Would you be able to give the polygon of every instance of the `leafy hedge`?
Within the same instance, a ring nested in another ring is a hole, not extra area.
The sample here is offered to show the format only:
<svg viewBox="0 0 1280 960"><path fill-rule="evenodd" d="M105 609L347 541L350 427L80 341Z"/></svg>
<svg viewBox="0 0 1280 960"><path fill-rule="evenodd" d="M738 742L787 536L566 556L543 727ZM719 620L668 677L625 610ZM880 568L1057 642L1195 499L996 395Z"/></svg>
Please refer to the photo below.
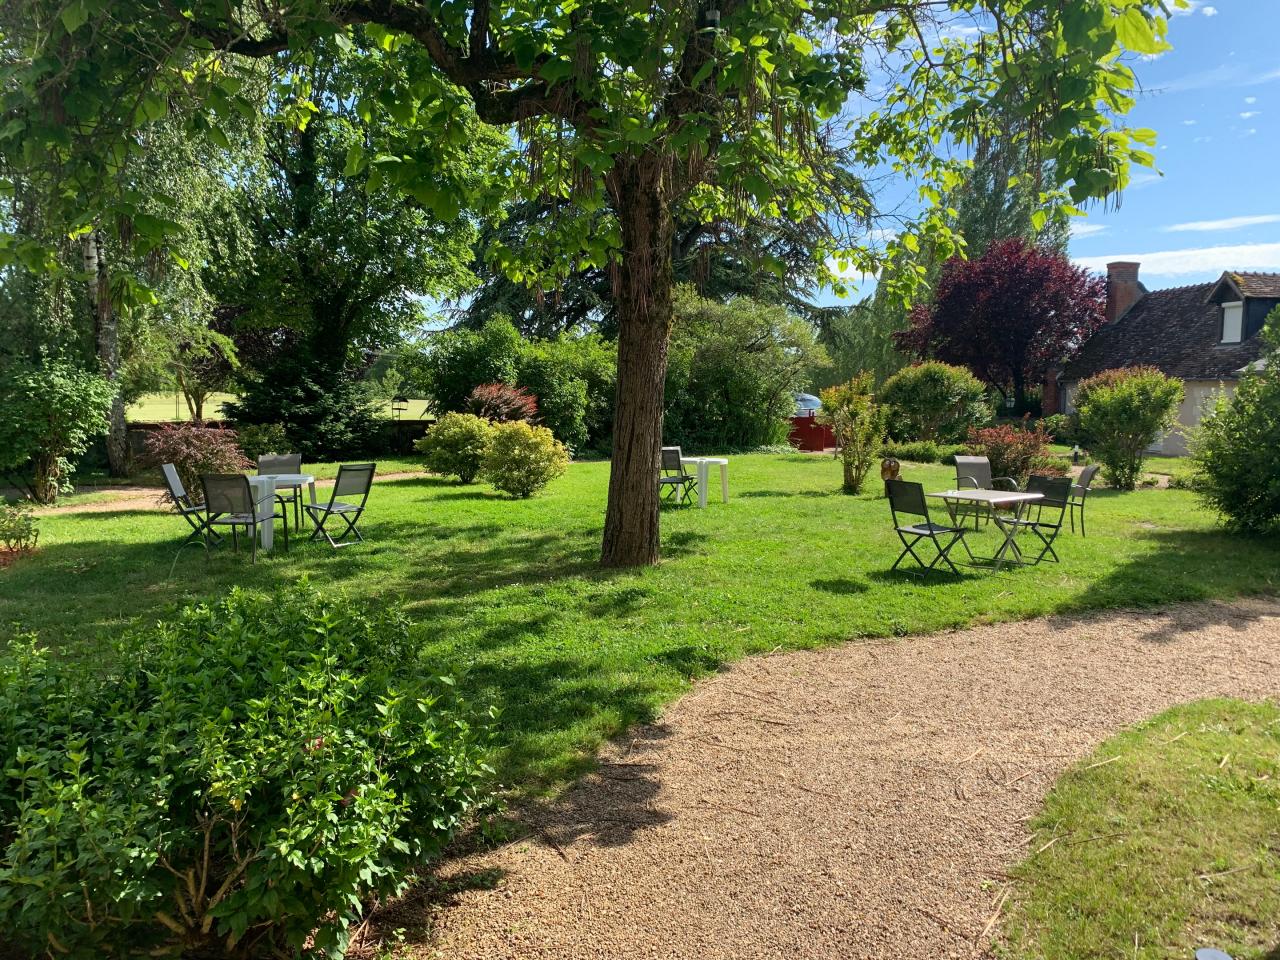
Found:
<svg viewBox="0 0 1280 960"><path fill-rule="evenodd" d="M270 598L235 591L221 603L197 606L120 641L110 674L85 672L25 641L12 642L0 660L0 928L9 942L31 954L73 957L168 955L233 957L343 955L366 902L402 890L410 871L434 854L485 796L487 726L476 724L448 678L435 677L417 655L405 616L395 611L375 613L303 585Z"/></svg>

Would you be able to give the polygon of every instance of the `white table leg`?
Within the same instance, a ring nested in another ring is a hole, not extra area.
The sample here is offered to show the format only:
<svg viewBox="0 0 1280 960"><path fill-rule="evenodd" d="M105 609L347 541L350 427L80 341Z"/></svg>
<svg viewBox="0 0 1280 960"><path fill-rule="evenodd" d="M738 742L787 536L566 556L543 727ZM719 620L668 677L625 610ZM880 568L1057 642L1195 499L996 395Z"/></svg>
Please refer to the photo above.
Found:
<svg viewBox="0 0 1280 960"><path fill-rule="evenodd" d="M707 506L707 487L709 480L709 465L705 460L698 463L698 490L699 508L704 510Z"/></svg>
<svg viewBox="0 0 1280 960"><path fill-rule="evenodd" d="M724 463L719 465L722 499L723 503L729 503L728 480L728 474L727 476L728 465Z"/></svg>
<svg viewBox="0 0 1280 960"><path fill-rule="evenodd" d="M258 519L268 518L265 522L257 525L260 541L260 547L265 551L269 552L273 549L274 537L274 521L270 518L274 514L275 492L275 481L267 481L260 484L255 494L257 498L256 507L256 515Z"/></svg>

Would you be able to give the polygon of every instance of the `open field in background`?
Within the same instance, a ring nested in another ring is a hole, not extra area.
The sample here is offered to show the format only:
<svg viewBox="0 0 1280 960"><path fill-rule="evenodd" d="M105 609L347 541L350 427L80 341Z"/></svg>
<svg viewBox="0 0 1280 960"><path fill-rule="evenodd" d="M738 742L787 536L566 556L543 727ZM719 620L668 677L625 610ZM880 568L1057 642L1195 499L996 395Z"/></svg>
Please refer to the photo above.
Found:
<svg viewBox="0 0 1280 960"><path fill-rule="evenodd" d="M664 563L638 572L605 572L596 567L609 468L607 463L577 463L537 499L511 502L482 485L460 486L429 476L377 483L363 527L368 543L335 552L326 546L300 543L253 566L222 548L207 562L199 547L176 548L187 527L178 517L144 509L45 516L39 554L0 572L0 622L8 632L35 631L73 656L99 658L104 647L99 635L240 585L267 590L306 576L322 586L381 601L402 600L417 622L422 647L475 698L502 706L500 771L505 782L534 790L582 772L602 739L654 714L698 677L751 652L816 646L860 637L897 635L1071 611L1275 592L1280 585L1280 544L1226 535L1186 490L1097 491L1090 499L1088 539L1066 533L1058 542L1063 562L995 575L979 569L921 580L889 569L899 548L877 481L859 498L839 494L840 465L828 457L751 455L731 458L731 503L663 511ZM906 465L905 476L936 490L952 486L952 467ZM975 537L974 550L990 554L996 535L988 530Z"/></svg>
<svg viewBox="0 0 1280 960"><path fill-rule="evenodd" d="M154 422L187 421L191 419L184 400L179 395L168 393L144 394L138 401L128 407L126 413L127 419L132 422ZM225 401L236 399L231 393L216 393L205 403L204 416L209 419L218 419L222 416L220 406ZM427 400L411 398L402 414L403 419L423 419ZM391 405L388 400L382 404L382 416L388 418L392 416Z"/></svg>
<svg viewBox="0 0 1280 960"><path fill-rule="evenodd" d="M1215 946L1238 960L1273 960L1280 955L1280 851L1276 844L1276 814L1280 801L1280 704L1209 700L1176 707L1104 743L1095 754L1059 779L1032 825L1036 832L1028 859L1017 870L1003 956L1034 960L1072 960L1083 957L1131 957L1146 960L1191 956L1197 947Z"/></svg>

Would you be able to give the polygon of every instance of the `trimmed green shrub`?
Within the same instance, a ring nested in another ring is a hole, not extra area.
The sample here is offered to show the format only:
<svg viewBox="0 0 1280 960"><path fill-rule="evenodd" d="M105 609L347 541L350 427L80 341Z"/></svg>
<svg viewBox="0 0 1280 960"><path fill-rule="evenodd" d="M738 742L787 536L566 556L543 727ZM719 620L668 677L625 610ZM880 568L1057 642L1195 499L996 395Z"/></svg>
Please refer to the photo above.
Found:
<svg viewBox="0 0 1280 960"><path fill-rule="evenodd" d="M22 553L33 550L38 542L39 535L38 522L29 504L23 503L11 505L0 503L0 545L10 551Z"/></svg>
<svg viewBox="0 0 1280 960"><path fill-rule="evenodd" d="M1133 490L1145 459L1145 451L1165 432L1173 428L1184 391L1180 381L1170 378L1154 367L1136 367L1105 371L1080 383L1074 399L1083 436L1093 455L1102 465L1104 476L1111 485L1122 490Z"/></svg>
<svg viewBox="0 0 1280 960"><path fill-rule="evenodd" d="M565 446L556 439L549 429L519 421L495 425L482 468L482 477L497 489L518 498L529 498L567 470L569 456Z"/></svg>
<svg viewBox="0 0 1280 960"><path fill-rule="evenodd" d="M109 407L115 395L115 388L101 376L80 370L62 361L47 361L37 367L20 364L8 364L0 373L0 472L18 471L30 463L34 478L28 489L37 503L53 504L59 494L70 491L71 460L84 452L94 438L107 432Z"/></svg>
<svg viewBox="0 0 1280 960"><path fill-rule="evenodd" d="M954 462L953 456L964 451L965 447L961 444L940 444L929 442L890 442L882 445L879 456L919 463L938 463L949 464Z"/></svg>
<svg viewBox="0 0 1280 960"><path fill-rule="evenodd" d="M457 477L462 484L471 483L480 472L493 437L494 427L487 419L473 414L452 412L442 416L414 446L425 458L427 468L434 473Z"/></svg>
<svg viewBox="0 0 1280 960"><path fill-rule="evenodd" d="M890 430L895 439L947 443L963 439L968 429L983 425L991 419L991 410L986 399L986 387L966 368L936 361L928 361L901 369L886 381L879 394L879 401L892 407Z"/></svg>
<svg viewBox="0 0 1280 960"><path fill-rule="evenodd" d="M1280 527L1280 310L1271 314L1264 334L1270 346L1262 368L1245 374L1232 397L1220 395L1192 435L1192 455L1196 470L1189 483L1206 503L1218 510L1230 528L1250 533L1268 533Z"/></svg>
<svg viewBox="0 0 1280 960"><path fill-rule="evenodd" d="M95 669L75 666L28 641L11 644L0 660L0 925L7 943L28 953L91 960L105 956L342 957L367 902L402 891L412 871L434 855L487 794L487 724L477 724L448 679L432 676L402 612L375 612L304 586L263 597L235 590L220 603L197 606L120 641L115 657L103 657Z"/></svg>
<svg viewBox="0 0 1280 960"><path fill-rule="evenodd" d="M254 461L263 454L284 454L292 452L284 427L279 424L247 424L236 429L236 438L245 456Z"/></svg>
<svg viewBox="0 0 1280 960"><path fill-rule="evenodd" d="M1038 425L1048 433L1054 442L1062 444L1077 444L1080 436L1078 415L1057 413L1047 416L1038 421Z"/></svg>
<svg viewBox="0 0 1280 960"><path fill-rule="evenodd" d="M1040 425L1030 427L1028 418L1024 418L1021 426L1006 423L991 427L970 429L966 452L973 455L985 456L990 460L993 477L1011 477L1022 487L1031 474L1062 476L1067 472L1065 464L1053 458L1049 449L1051 437Z"/></svg>
<svg viewBox="0 0 1280 960"><path fill-rule="evenodd" d="M847 494L859 494L873 461L884 442L889 410L876 402L872 394L873 376L868 371L853 377L847 384L830 387L821 392L822 407L818 415L819 422L831 426L843 465L842 491Z"/></svg>
<svg viewBox="0 0 1280 960"><path fill-rule="evenodd" d="M253 468L255 463L246 458L237 443L236 434L231 430L206 427L190 422L163 425L146 435L144 460L149 466L158 467L165 463L172 463L188 495L194 503L202 503L204 496L201 476L208 474L221 474L242 472Z"/></svg>

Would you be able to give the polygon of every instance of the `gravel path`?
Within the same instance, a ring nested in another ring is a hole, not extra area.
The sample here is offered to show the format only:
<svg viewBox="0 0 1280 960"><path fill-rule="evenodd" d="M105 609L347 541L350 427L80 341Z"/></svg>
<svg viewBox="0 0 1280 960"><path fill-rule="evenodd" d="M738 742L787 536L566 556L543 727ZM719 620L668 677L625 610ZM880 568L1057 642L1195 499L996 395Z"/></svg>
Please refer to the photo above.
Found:
<svg viewBox="0 0 1280 960"><path fill-rule="evenodd" d="M747 659L671 706L661 723L635 730L602 752L600 769L554 803L528 812L536 838L448 864L433 906L407 901L386 918L392 925L419 926L428 909L432 933L411 947L415 956L450 958L939 958L981 956L1008 866L1025 855L1026 826L1056 775L1118 729L1180 702L1220 694L1259 699L1280 694L1280 602L1186 605L1157 613L1125 613L997 625L893 642L852 643L836 648Z"/></svg>

